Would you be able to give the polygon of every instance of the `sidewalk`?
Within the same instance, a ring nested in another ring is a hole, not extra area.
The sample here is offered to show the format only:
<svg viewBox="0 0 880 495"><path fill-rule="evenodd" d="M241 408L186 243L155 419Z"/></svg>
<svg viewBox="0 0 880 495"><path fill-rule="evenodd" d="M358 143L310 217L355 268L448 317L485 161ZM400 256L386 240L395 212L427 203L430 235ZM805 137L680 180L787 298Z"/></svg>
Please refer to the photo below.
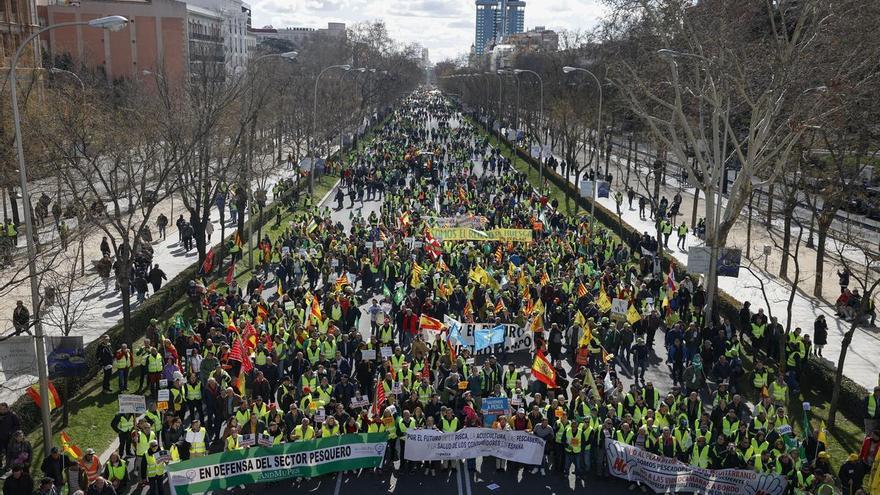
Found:
<svg viewBox="0 0 880 495"><path fill-rule="evenodd" d="M746 260L746 211L742 215L728 236L727 246L743 249L743 264L752 270L741 268L738 278L719 277L719 288L737 300L751 302L753 312L762 307L768 315L776 316L784 327L787 317L786 310L791 288L790 282L777 278L782 252L775 247L771 237L781 244L781 219L769 233L762 223L764 216L756 209L753 214L751 240L753 260ZM835 316L833 303L839 293L836 271L841 266L827 256L824 268L823 301L811 296L815 273L816 252L802 245L798 253L801 274L791 313L791 328L801 328L803 334L813 335L813 324L818 315L824 315L828 324L828 343L824 349L825 359L834 369L843 336L849 329L849 323ZM844 368L844 375L870 390L877 384L880 364L871 354L880 341L880 328L859 327L854 334ZM610 172L615 178L609 198L599 198L598 203L612 212L617 212L613 193L619 189L626 196L622 182L626 172L625 163L621 164L618 157L612 155ZM638 231L655 235L655 226L648 216L644 221L639 218L636 198L630 211L624 198L622 221ZM674 246L678 236L672 232L668 253L684 264L688 263L687 247L705 245L689 232L683 252ZM827 250L828 256L837 255L838 250L850 259L861 255L858 249L840 244L829 237ZM682 193L682 204L680 211L689 227L694 198L692 194ZM671 200L679 188L661 185L661 194ZM767 261L767 271L763 270L764 261L763 246L773 246ZM763 281L770 307L766 308L759 281ZM697 215L698 219L704 217L704 204L702 196ZM789 277L794 277L794 264L789 258ZM792 231L792 251L798 233ZM631 176L631 184L635 184L634 175L642 173L637 169ZM641 183L635 191L646 194ZM568 180L574 184L574 174L568 174Z"/></svg>
<svg viewBox="0 0 880 495"><path fill-rule="evenodd" d="M84 314L79 320L75 334L83 336L85 345L93 341L122 319L122 296L111 287L108 291L103 291L103 284L90 263L101 258L99 247L103 232L97 229L88 233L85 243L86 273L80 280L83 298L88 301L83 308ZM152 245L154 251L153 264L158 264L170 280L196 261L198 255L195 248L186 253L178 239L177 229L174 224L179 214L189 217L179 196L162 201L155 209L150 225L154 238ZM12 403L22 395L25 388L36 382L36 374L25 374L7 378L0 390L0 402ZM30 310L30 291L28 283L20 283L0 299L0 315L11 315L17 299L22 299ZM210 212L214 231L208 247L216 245L221 241L221 229L218 210L214 206ZM159 240L154 219L162 212L169 218L166 240ZM290 176L292 172L284 168L271 175L267 183L268 191L281 179ZM15 267L4 269L0 274L0 281L6 282L25 261L19 258ZM44 316L44 331L46 335L61 335L61 327L54 325ZM2 333L6 333L11 327L11 319L6 319L5 327ZM132 296L132 311L138 310L136 296ZM236 228L229 224L227 215L226 235ZM77 243L71 242L67 252L75 252ZM262 158L271 160L271 156Z"/></svg>

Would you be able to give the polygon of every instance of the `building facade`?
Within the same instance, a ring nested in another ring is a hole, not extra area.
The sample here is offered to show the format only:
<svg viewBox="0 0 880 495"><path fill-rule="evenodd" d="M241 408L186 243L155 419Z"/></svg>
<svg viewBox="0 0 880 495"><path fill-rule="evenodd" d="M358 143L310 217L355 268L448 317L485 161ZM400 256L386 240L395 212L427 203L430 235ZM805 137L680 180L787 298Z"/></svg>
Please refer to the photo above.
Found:
<svg viewBox="0 0 880 495"><path fill-rule="evenodd" d="M487 53L489 48L506 36L524 31L524 18L526 2L522 0L475 0L476 17L474 51L477 55Z"/></svg>
<svg viewBox="0 0 880 495"><path fill-rule="evenodd" d="M187 31L189 72L195 77L207 76L211 78L216 78L225 73L226 55L226 45L224 37L225 16L215 11L199 7L191 4L187 4Z"/></svg>
<svg viewBox="0 0 880 495"><path fill-rule="evenodd" d="M122 78L141 79L146 71L159 73L171 81L182 82L189 71L190 47L189 40L195 26L189 26L190 15L185 3L175 0L129 1L104 0L100 1L82 0L78 6L59 4L45 6L44 18L48 24L76 21L83 22L109 15L123 15L131 21L126 28L116 32L79 26L60 28L49 31L44 40L53 59L68 54L77 70L80 66L102 70L109 80Z"/></svg>
<svg viewBox="0 0 880 495"><path fill-rule="evenodd" d="M265 40L274 39L284 40L291 43L296 49L300 49L311 40L323 36L346 37L346 23L330 22L326 28L291 27L285 28L278 28L268 27L251 29L252 34L255 36L257 46Z"/></svg>
<svg viewBox="0 0 880 495"><path fill-rule="evenodd" d="M552 52L558 50L559 40L559 35L555 31L546 29L542 26L537 26L531 30L521 33L511 34L505 37L502 42L503 44L512 45L519 51L533 51Z"/></svg>
<svg viewBox="0 0 880 495"><path fill-rule="evenodd" d="M39 26L37 15L37 8L34 0L0 0L0 68L7 69L13 55L24 39L31 35ZM41 55L40 44L37 42L32 45L31 49L24 52L18 66L24 68L41 67Z"/></svg>

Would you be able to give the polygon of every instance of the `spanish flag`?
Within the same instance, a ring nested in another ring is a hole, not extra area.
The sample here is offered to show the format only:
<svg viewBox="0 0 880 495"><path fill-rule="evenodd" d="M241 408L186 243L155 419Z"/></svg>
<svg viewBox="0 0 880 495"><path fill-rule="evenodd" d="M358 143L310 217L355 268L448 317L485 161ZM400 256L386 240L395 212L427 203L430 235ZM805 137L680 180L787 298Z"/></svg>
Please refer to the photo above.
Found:
<svg viewBox="0 0 880 495"><path fill-rule="evenodd" d="M256 310L256 314L258 321L267 321L268 319L269 314L266 308L261 304L257 306Z"/></svg>
<svg viewBox="0 0 880 495"><path fill-rule="evenodd" d="M83 456L83 452L78 446L73 443L71 438L66 432L62 431L60 435L61 450L69 456L75 462L80 460Z"/></svg>
<svg viewBox="0 0 880 495"><path fill-rule="evenodd" d="M551 388L556 388L556 370L545 356L543 351L539 350L531 368L532 375L538 380L544 383Z"/></svg>
<svg viewBox="0 0 880 495"><path fill-rule="evenodd" d="M317 320L322 322L323 318L321 309L317 299L313 297L310 312L311 316Z"/></svg>
<svg viewBox="0 0 880 495"><path fill-rule="evenodd" d="M49 394L48 403L50 412L61 406L61 399L53 383L49 380L48 385L48 390ZM26 392L28 396L32 398L37 407L41 407L41 398L39 384L37 383L28 388Z"/></svg>
<svg viewBox="0 0 880 495"><path fill-rule="evenodd" d="M501 313L506 310L506 307L504 303L503 298L499 298L495 305L494 310L494 311L496 315Z"/></svg>
<svg viewBox="0 0 880 495"><path fill-rule="evenodd" d="M420 329L425 330L435 331L440 332L443 328L443 324L441 321L426 315L422 314L419 320Z"/></svg>

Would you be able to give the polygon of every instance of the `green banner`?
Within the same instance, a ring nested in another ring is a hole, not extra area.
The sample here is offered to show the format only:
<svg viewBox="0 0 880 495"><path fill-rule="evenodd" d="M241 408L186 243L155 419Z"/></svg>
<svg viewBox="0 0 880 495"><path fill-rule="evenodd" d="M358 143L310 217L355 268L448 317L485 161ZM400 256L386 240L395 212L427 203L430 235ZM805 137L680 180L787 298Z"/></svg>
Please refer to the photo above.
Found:
<svg viewBox="0 0 880 495"><path fill-rule="evenodd" d="M237 486L300 477L312 477L334 472L364 468L380 467L387 444L387 433L370 433L366 434L351 434L313 440L292 442L270 447L258 447L216 454L167 465L169 483L175 495L188 495Z"/></svg>

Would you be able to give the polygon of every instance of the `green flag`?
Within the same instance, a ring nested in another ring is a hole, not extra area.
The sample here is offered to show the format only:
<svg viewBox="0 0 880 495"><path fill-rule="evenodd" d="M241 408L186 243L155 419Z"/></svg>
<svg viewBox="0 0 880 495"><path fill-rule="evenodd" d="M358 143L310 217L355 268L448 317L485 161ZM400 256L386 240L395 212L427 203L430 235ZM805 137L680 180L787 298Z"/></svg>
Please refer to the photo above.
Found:
<svg viewBox="0 0 880 495"><path fill-rule="evenodd" d="M404 299L405 295L405 290L404 286L400 286L397 290L394 297L395 304L400 304L403 299Z"/></svg>

